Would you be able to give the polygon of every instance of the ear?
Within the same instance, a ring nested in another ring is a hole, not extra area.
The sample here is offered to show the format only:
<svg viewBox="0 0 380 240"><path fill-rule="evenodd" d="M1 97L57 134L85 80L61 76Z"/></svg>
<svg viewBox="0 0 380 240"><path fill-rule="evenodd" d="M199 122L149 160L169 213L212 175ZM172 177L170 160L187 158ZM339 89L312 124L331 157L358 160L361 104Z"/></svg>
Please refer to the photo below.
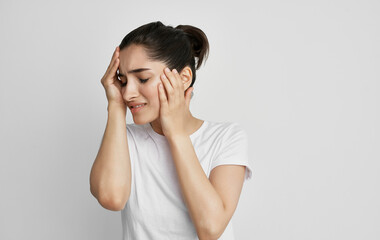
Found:
<svg viewBox="0 0 380 240"><path fill-rule="evenodd" d="M184 83L184 88L185 90L188 89L191 84L192 80L192 71L190 67L188 66L186 66L180 73L180 74L182 81L183 85Z"/></svg>

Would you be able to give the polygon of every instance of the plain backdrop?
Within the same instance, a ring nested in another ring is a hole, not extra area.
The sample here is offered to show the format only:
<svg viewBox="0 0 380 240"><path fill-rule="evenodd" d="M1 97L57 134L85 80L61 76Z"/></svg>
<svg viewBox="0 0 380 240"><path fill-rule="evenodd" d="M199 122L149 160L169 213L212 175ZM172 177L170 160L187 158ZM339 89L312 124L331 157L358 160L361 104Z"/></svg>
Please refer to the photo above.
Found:
<svg viewBox="0 0 380 240"><path fill-rule="evenodd" d="M109 64L113 51L127 33L141 25L154 21L161 21L167 25L189 24L200 28L207 34L210 44L210 57L197 73L194 94L190 107L194 116L212 121L231 121L241 123L249 134L250 154L253 170L253 178L245 184L233 220L236 239L284 240L357 239L380 240L380 82L380 2L356 0L280 1L144 1L22 1L0 0L0 239L56 239L121 239L121 213L104 209L90 193L89 174L103 135L107 119L107 100L100 80ZM132 123L129 110L127 122Z"/></svg>

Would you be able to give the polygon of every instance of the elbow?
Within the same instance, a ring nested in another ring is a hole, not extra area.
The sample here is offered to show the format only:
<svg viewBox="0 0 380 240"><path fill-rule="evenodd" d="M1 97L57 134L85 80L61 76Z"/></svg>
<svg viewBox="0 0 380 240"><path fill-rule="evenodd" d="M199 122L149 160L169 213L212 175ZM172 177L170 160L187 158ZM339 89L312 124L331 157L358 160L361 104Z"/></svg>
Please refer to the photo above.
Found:
<svg viewBox="0 0 380 240"><path fill-rule="evenodd" d="M123 188L111 191L107 191L101 190L97 188L90 184L90 191L91 193L97 200L102 207L108 210L115 211L121 211L125 206L129 198L130 192L129 190L124 187Z"/></svg>
<svg viewBox="0 0 380 240"><path fill-rule="evenodd" d="M222 232L219 228L212 226L210 227L205 228L201 231L199 231L198 236L199 240L217 240L222 235L223 231Z"/></svg>
<svg viewBox="0 0 380 240"><path fill-rule="evenodd" d="M122 208L123 202L120 198L112 196L109 194L100 193L100 192L95 190L92 188L90 188L90 191L92 195L96 198L98 202L103 208L114 211L120 211Z"/></svg>
<svg viewBox="0 0 380 240"><path fill-rule="evenodd" d="M104 196L100 196L98 199L99 204L104 208L108 210L115 211L120 211L123 209L124 209L126 202L123 198L118 197Z"/></svg>

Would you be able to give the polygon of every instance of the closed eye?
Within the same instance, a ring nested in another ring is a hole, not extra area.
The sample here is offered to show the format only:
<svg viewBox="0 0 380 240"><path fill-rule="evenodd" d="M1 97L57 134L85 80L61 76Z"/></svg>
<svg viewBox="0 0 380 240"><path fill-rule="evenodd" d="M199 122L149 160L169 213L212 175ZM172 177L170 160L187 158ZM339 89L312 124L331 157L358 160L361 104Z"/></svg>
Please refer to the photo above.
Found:
<svg viewBox="0 0 380 240"><path fill-rule="evenodd" d="M145 79L139 79L142 84L143 82L143 84L147 82L149 79L149 78ZM123 87L128 83L126 82L124 83L122 83L121 86ZM120 79L120 81L121 81L121 80Z"/></svg>

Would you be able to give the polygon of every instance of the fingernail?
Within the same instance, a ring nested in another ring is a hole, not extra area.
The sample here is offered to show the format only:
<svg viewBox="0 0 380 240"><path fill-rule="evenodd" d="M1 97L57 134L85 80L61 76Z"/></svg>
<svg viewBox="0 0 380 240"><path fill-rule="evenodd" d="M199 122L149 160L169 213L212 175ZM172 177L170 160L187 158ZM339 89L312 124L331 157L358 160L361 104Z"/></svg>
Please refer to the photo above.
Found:
<svg viewBox="0 0 380 240"><path fill-rule="evenodd" d="M166 72L170 72L170 69L166 67L165 70Z"/></svg>
<svg viewBox="0 0 380 240"><path fill-rule="evenodd" d="M176 69L173 69L174 74L175 73L178 73Z"/></svg>

